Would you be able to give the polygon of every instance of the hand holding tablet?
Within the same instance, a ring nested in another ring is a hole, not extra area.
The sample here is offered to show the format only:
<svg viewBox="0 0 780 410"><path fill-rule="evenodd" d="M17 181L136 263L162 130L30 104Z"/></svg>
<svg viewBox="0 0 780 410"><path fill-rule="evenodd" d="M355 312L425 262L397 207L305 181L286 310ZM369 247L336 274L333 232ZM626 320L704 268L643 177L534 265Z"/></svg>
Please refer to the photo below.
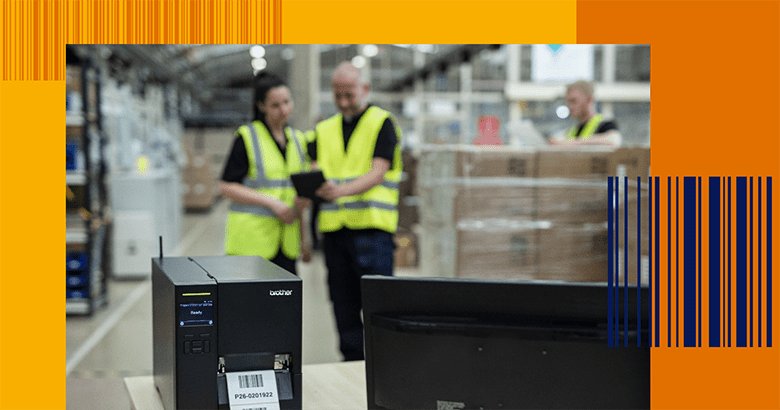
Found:
<svg viewBox="0 0 780 410"><path fill-rule="evenodd" d="M317 201L322 201L324 200L315 194L316 190L326 181L321 170L292 174L290 176L298 196Z"/></svg>

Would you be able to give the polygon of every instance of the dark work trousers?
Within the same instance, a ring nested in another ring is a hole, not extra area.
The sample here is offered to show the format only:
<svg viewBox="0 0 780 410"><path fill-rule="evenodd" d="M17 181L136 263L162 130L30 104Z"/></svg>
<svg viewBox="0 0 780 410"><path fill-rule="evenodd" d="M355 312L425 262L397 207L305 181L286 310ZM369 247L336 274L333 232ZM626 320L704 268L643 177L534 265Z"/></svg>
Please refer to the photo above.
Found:
<svg viewBox="0 0 780 410"><path fill-rule="evenodd" d="M288 258L287 256L283 254L282 250L280 249L275 257L269 261L280 267L296 275L297 275L296 260Z"/></svg>
<svg viewBox="0 0 780 410"><path fill-rule="evenodd" d="M319 236L318 221L318 216L321 205L321 201L315 199L311 207L310 222L311 246L312 250L317 250L321 248Z"/></svg>
<svg viewBox="0 0 780 410"><path fill-rule="evenodd" d="M340 339L340 349L345 361L364 360L363 335L363 328L360 313L362 304L361 299L360 278L364 275L376 275L393 276L393 257L395 245L391 234L383 231L339 230L341 231L323 233L323 251L328 271L328 281L333 308Z"/></svg>

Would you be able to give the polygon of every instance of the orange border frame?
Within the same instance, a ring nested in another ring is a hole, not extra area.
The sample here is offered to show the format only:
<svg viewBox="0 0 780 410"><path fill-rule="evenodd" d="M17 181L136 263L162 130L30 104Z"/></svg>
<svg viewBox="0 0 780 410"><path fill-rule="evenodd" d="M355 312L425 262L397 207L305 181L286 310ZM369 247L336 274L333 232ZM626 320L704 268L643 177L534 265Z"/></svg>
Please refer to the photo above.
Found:
<svg viewBox="0 0 780 410"><path fill-rule="evenodd" d="M780 162L780 4L776 1L495 1L426 0L420 1L204 0L184 1L118 0L2 1L2 29L0 73L0 409L65 409L64 348L65 323L61 281L63 251L64 215L61 209L64 72L64 44L71 43L598 43L651 44L653 131L652 172L659 176L771 176L777 179ZM780 360L777 347L760 349L654 349L652 355L652 408L780 408ZM45 376L44 389L28 382ZM773 315L775 332L780 331L777 314ZM774 259L780 257L774 240ZM778 231L776 216L772 231ZM778 204L776 187L773 202Z"/></svg>

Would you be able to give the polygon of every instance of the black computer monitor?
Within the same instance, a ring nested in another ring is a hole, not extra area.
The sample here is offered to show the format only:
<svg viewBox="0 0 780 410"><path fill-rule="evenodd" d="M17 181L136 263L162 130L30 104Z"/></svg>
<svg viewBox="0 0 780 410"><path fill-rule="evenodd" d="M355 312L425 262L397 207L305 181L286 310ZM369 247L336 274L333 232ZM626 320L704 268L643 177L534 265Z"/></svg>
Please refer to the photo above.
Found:
<svg viewBox="0 0 780 410"><path fill-rule="evenodd" d="M629 409L650 407L650 351L647 345L647 332L636 330L647 325L647 288L641 289L641 307L637 307L637 288L628 288L628 299L622 287L619 296L628 308L629 327L623 329L625 311L621 305L618 330L610 332L608 326L607 284L585 283L535 282L366 276L362 280L362 291L365 337L367 395L369 409L590 409ZM617 335L617 347L609 347L608 335ZM637 310L642 312L641 320L637 320Z"/></svg>

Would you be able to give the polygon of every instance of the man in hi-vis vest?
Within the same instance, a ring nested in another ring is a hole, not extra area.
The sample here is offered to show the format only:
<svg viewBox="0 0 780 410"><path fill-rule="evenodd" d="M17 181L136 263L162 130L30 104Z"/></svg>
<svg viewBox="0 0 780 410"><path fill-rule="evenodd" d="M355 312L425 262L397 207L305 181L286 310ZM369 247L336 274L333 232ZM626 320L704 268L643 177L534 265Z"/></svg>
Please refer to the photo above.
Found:
<svg viewBox="0 0 780 410"><path fill-rule="evenodd" d="M564 137L553 137L548 141L552 145L600 145L618 147L621 143L622 138L614 121L604 120L601 114L596 114L593 83L581 80L568 85L566 93L566 101L572 117L578 121L578 125L568 130Z"/></svg>
<svg viewBox="0 0 780 410"><path fill-rule="evenodd" d="M401 174L400 131L389 112L365 102L371 86L362 79L360 70L346 62L336 68L332 80L333 97L339 113L316 124L314 140L309 144L308 151L314 166L322 170L326 181L316 192L323 200L318 217L320 230L323 234L322 247L328 271L328 283L340 340L340 349L346 361L363 359L363 329L360 315L361 305L360 277L364 275L393 275L394 235L397 227L399 190L398 186Z"/></svg>

